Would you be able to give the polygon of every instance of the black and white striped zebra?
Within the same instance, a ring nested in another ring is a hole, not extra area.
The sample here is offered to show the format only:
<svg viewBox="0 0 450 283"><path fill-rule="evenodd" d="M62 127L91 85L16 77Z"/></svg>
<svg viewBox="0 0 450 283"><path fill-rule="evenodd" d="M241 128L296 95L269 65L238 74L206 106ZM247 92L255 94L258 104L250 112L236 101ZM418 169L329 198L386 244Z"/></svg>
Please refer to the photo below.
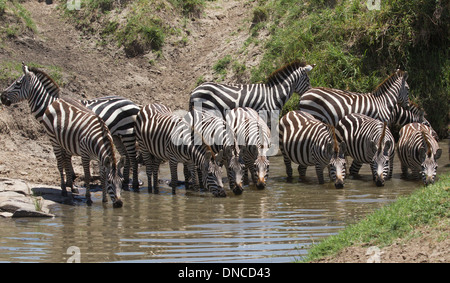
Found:
<svg viewBox="0 0 450 283"><path fill-rule="evenodd" d="M91 206L92 202L90 192L90 162L93 158L99 161L101 170L101 180L103 192L103 202L106 202L106 194L109 194L114 207L122 207L123 203L120 196L122 178L118 169L114 152L114 146L111 134L102 119L90 110L77 101L68 99L59 99L48 106L42 117L43 124L52 144L57 161L57 165L61 178L61 187L63 196L67 196L66 186L72 187L72 174L67 165L72 155L81 156L85 179L87 204ZM64 168L66 171L66 183L64 180Z"/></svg>
<svg viewBox="0 0 450 283"><path fill-rule="evenodd" d="M391 120L391 124L395 124L399 126L403 126L410 123L420 123L430 128L433 137L439 142L439 137L432 127L429 121L425 117L426 113L421 107L414 103L410 103L409 107L410 108L406 109L397 105L394 109L393 113L393 117Z"/></svg>
<svg viewBox="0 0 450 283"><path fill-rule="evenodd" d="M281 111L282 107L289 99L294 92L301 95L311 87L308 75L315 65L309 65L296 61L281 68L270 76L267 83L263 84L232 84L228 85L209 82L199 86L191 93L189 104L189 109L195 108L204 111L214 110L220 112L225 119L226 111L239 107L250 107L258 112L261 110L276 110Z"/></svg>
<svg viewBox="0 0 450 283"><path fill-rule="evenodd" d="M360 169L365 162L370 165L374 182L378 186L384 186L385 180L392 177L394 156L395 155L394 146L394 139L387 125L387 122L382 122L362 114L354 113L345 116L341 119L336 127L336 133L340 141L344 141L347 146L347 152L353 159L350 169L350 174L355 176L359 174Z"/></svg>
<svg viewBox="0 0 450 283"><path fill-rule="evenodd" d="M299 164L298 168L300 180L304 178L308 166L315 166L317 177L320 184L324 183L323 169L328 166L330 177L334 182L336 188L343 188L344 184L346 167L346 162L345 158L346 146L345 142L338 143L333 127L329 126L318 120L308 113L300 111L291 111L281 118L279 126L280 148L283 155L288 181L292 181L292 169L291 162Z"/></svg>
<svg viewBox="0 0 450 283"><path fill-rule="evenodd" d="M258 189L265 189L269 171L269 160L267 156L271 143L270 131L266 123L261 119L256 111L248 107L239 107L227 112L226 121L230 127L235 136L245 165L244 172L244 184L248 184L248 171L249 171L253 182Z"/></svg>
<svg viewBox="0 0 450 283"><path fill-rule="evenodd" d="M204 142L209 145L214 153L218 155L220 151L223 151L223 158L220 162L225 165L229 182L230 189L236 194L241 194L243 191L242 182L244 167L240 157L240 149L234 133L223 118L213 115L207 111L199 111L193 109L183 116L184 121L193 127L199 133L198 137L202 137Z"/></svg>
<svg viewBox="0 0 450 283"><path fill-rule="evenodd" d="M409 105L409 100L408 95L409 91L409 87L406 81L408 73L398 70L380 84L373 92L364 94L335 89L319 87L309 89L300 97L299 110L309 113L322 122L335 126L345 116L352 113L359 113L379 120L383 122L388 122L393 118L392 114L397 104L407 109Z"/></svg>
<svg viewBox="0 0 450 283"><path fill-rule="evenodd" d="M401 163L402 177L406 177L409 167L411 170L414 178L418 178L421 175L423 183L427 185L434 183L437 169L438 167L437 159L439 159L442 153L442 149L439 148L439 144L433 137L432 129L429 127L420 123L411 123L402 127L400 131L400 137L397 148L399 157Z"/></svg>
<svg viewBox="0 0 450 283"><path fill-rule="evenodd" d="M180 117L171 113L167 107L151 104L143 107L138 114L136 120L136 134L140 149L142 153L147 170L147 176L149 180L149 189L150 191L152 173L154 178L153 186L157 192L157 175L159 166L162 161L168 160L171 173L171 181L172 193L175 194L178 179L177 172L177 163L183 163L188 170L185 170L185 181L191 179L196 189L196 184L198 184L196 167L202 170L202 181L204 186L216 196L226 196L222 182L222 173L221 166L217 163L222 159L220 156L216 157L209 145L205 144L202 138L192 126ZM149 170L149 165L152 170Z"/></svg>
<svg viewBox="0 0 450 283"><path fill-rule="evenodd" d="M130 100L116 96L111 96L90 100L80 100L83 104L92 110L105 122L111 133L117 148L123 157L125 156L123 189L128 189L130 163L133 170L133 189L138 190L139 186L138 173L138 168L136 156L136 143L134 131L135 118L140 108ZM25 64L21 64L24 74L2 92L1 100L4 105L9 106L24 100L27 100L33 115L40 123L45 110L49 105L60 98L61 92L59 86L55 83L53 79L44 72L35 68L28 68Z"/></svg>

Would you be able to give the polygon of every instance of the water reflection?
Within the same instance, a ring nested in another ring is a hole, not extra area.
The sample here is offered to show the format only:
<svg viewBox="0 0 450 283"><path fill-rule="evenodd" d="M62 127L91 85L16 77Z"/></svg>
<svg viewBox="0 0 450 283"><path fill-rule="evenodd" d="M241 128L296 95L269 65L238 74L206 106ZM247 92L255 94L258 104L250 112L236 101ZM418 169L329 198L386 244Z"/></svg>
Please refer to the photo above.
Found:
<svg viewBox="0 0 450 283"><path fill-rule="evenodd" d="M402 195L406 195L421 185L420 181L401 180L398 158L394 167L394 178L380 188L373 184L368 166L363 166L361 179L347 181L345 189L336 191L333 184L318 185L314 169L308 168L306 183L286 183L284 167L281 157L272 157L267 189L261 191L248 186L242 195L236 197L230 193L228 198L214 198L208 193L187 192L180 186L177 195L171 195L171 187L162 183L159 195L148 194L145 187L140 193L124 192L124 207L119 209L101 203L101 192L94 192L94 204L88 208L82 201L73 206L60 205L52 212L59 216L53 219L0 219L0 261L13 262L66 262L72 254L67 254L67 249L72 246L80 248L80 262L290 262L305 255L310 245L322 238L336 233L345 226L356 221L365 215ZM439 174L448 170L448 151L446 149L440 160ZM160 178L170 179L169 167L165 164L161 169ZM448 147L446 143L441 143L442 148ZM140 179L147 179L144 173Z"/></svg>

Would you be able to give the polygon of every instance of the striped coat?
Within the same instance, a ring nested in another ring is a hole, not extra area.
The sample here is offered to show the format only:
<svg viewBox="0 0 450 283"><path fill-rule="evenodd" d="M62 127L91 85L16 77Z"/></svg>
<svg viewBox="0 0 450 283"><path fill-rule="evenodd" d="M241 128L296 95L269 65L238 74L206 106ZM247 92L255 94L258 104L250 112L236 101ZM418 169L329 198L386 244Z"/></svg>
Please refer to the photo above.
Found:
<svg viewBox="0 0 450 283"><path fill-rule="evenodd" d="M392 177L394 154L394 139L388 127L386 121L385 123L362 114L353 113L348 115L341 119L336 127L336 133L339 140L345 142L347 146L347 152L353 159L350 169L350 175L358 175L361 166L366 163L369 164L372 172L373 179L377 186L384 186L385 180Z"/></svg>
<svg viewBox="0 0 450 283"><path fill-rule="evenodd" d="M425 125L418 123L410 123L401 128L400 133L400 138L398 142L398 154L401 164L402 176L406 177L408 170L408 168L412 170L413 177L417 178L421 175L423 183L426 185L434 183L435 178L438 165L437 161L440 157L442 153L442 149L439 148L439 144L433 137L433 133L431 128Z"/></svg>
<svg viewBox="0 0 450 283"><path fill-rule="evenodd" d="M344 184L346 164L344 156L346 150L346 146L344 142L338 143L334 131L334 127L330 127L315 118L311 115L307 113L299 111L291 111L281 118L279 128L280 148L284 158L284 162L286 166L286 172L288 177L288 181L292 181L292 171L291 162L299 164L298 168L300 179L305 178L307 166L315 166L318 180L320 184L324 183L323 171L325 167L329 166L330 177L335 183L335 188L343 188Z"/></svg>
<svg viewBox="0 0 450 283"><path fill-rule="evenodd" d="M409 106L409 100L408 96L409 88L406 81L408 73L398 70L377 87L373 92L364 94L356 93L342 90L319 87L310 89L300 97L299 110L309 113L319 120L331 125L336 126L343 117L352 113L359 113L384 122L389 122L392 118L392 113L395 109L396 105L399 104L405 108Z"/></svg>
<svg viewBox="0 0 450 283"><path fill-rule="evenodd" d="M81 156L85 178L87 204L89 205L93 202L90 197L90 161L93 159L99 161L101 169L101 177L103 192L103 201L106 202L106 193L109 193L114 207L121 207L123 204L120 198L121 182L121 177L117 168L112 137L104 122L90 110L86 108L80 103L73 100L59 99L48 106L42 118L43 124L53 146L59 171L61 176L61 185L63 196L67 195L66 188L66 183L64 180L64 168L66 171L68 187L72 187L72 174L67 165L72 155Z"/></svg>

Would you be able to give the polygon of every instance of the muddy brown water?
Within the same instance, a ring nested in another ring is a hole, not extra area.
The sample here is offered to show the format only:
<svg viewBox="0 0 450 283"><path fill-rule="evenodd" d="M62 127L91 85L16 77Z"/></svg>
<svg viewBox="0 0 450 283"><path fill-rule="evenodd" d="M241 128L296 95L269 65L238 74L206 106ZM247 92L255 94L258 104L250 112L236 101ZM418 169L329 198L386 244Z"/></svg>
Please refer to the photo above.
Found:
<svg viewBox="0 0 450 283"><path fill-rule="evenodd" d="M400 166L396 155L393 179L386 182L385 187L377 188L371 180L368 164L363 166L360 179L347 179L344 190L336 190L331 182L318 186L313 166L307 169L307 181L300 183L296 180L292 183L286 182L284 165L280 156L270 158L270 176L266 190L257 190L249 185L241 196L235 196L230 192L228 198L214 198L208 193L186 192L181 185L176 195L172 195L170 187L162 183L159 195L149 194L144 187L139 193L123 192L124 208L113 209L110 202L106 205L101 204L101 192L95 192L93 198L94 203L90 208L81 200L74 206L64 205L56 206L52 212L59 216L51 219L24 218L20 219L0 219L0 262L64 262L78 260L82 262L271 262L291 262L304 257L310 246L323 238L337 233L346 226L359 220L369 213L422 186L420 181L400 179ZM439 161L438 173L450 172L447 142L440 142L443 154ZM170 177L168 164L161 166L160 178L167 181ZM143 172L140 179L147 180Z"/></svg>

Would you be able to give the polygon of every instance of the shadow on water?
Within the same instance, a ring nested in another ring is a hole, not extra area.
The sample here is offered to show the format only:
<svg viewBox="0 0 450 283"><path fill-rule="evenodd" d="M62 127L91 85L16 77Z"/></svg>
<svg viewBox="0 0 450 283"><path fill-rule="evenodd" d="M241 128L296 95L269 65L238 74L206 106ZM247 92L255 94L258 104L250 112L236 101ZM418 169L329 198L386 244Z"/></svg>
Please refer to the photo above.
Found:
<svg viewBox="0 0 450 283"><path fill-rule="evenodd" d="M57 206L52 212L59 216L52 219L0 219L1 236L0 241L0 261L11 262L65 262L73 259L72 249L79 251L76 255L81 262L291 262L304 256L311 245L330 235L338 233L343 227L360 219L370 212L420 187L421 181L400 179L400 166L396 157L393 178L383 187L376 187L371 178L368 165L363 165L360 178L347 180L344 190L336 190L331 182L318 186L314 168L308 168L306 181L299 183L295 174L293 183L286 183L283 159L279 156L270 158L270 175L266 190L259 190L247 185L243 194L235 197L229 190L227 198L215 198L205 192L187 192L179 185L176 196L171 194L171 189L167 184L170 174L167 164L161 166L160 177L163 181L159 194L149 194L144 186L139 193L123 191L124 207L113 210L111 203L101 204L101 190L93 193L93 205L89 207L82 201L72 205ZM439 161L438 173L450 172L448 150L443 150L443 155ZM146 174L142 172L139 178L146 181ZM441 142L441 148L449 147L446 142Z"/></svg>

